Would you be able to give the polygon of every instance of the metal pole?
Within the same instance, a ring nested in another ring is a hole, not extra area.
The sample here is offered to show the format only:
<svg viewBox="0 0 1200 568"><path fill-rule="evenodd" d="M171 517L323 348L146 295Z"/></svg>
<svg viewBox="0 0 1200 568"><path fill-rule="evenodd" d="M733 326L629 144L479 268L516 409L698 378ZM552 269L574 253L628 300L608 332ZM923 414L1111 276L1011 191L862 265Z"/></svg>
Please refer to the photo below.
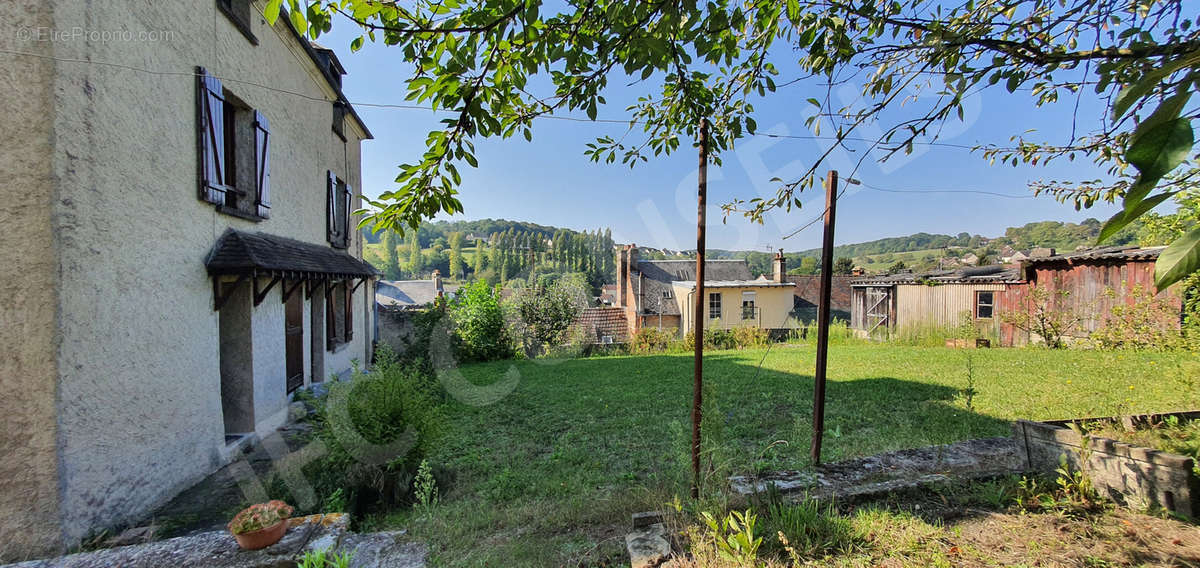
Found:
<svg viewBox="0 0 1200 568"><path fill-rule="evenodd" d="M836 170L830 170L826 182L826 208L824 216L824 232L822 254L822 262L818 311L818 330L817 349L815 361L814 387L813 434L811 450L812 465L819 465L821 461L821 449L824 426L825 394L829 328L831 312L830 306L831 298L836 197L838 182L838 174Z"/></svg>
<svg viewBox="0 0 1200 568"><path fill-rule="evenodd" d="M694 302L694 381L692 419L692 460L693 478L691 493L693 499L698 499L701 479L700 472L702 384L703 333L704 323L703 311L705 263L706 200L707 184L708 138L709 121L705 118L700 121L699 144L698 194L696 287Z"/></svg>

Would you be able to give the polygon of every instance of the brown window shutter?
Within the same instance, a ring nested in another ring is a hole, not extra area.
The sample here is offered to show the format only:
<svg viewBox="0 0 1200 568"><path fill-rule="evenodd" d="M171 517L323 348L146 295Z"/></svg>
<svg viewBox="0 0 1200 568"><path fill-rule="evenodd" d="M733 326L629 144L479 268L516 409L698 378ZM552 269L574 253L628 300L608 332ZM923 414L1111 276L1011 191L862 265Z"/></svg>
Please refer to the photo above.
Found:
<svg viewBox="0 0 1200 568"><path fill-rule="evenodd" d="M220 80L207 74L203 67L197 67L198 88L198 119L200 158L200 199L218 205L225 205L226 154L225 147L224 101L223 88Z"/></svg>
<svg viewBox="0 0 1200 568"><path fill-rule="evenodd" d="M256 178L255 176L257 216L268 219L270 215L270 184L269 157L270 137L268 120L262 113L256 110L254 116Z"/></svg>
<svg viewBox="0 0 1200 568"><path fill-rule="evenodd" d="M327 239L330 244L337 245L339 236L337 233L337 220L336 213L338 200L337 195L337 182L336 177L332 171L327 171Z"/></svg>
<svg viewBox="0 0 1200 568"><path fill-rule="evenodd" d="M346 182L344 189L343 199L344 199L342 224L343 230L342 236L343 238L342 244L343 248L349 248L351 231L351 219L353 192L352 187Z"/></svg>
<svg viewBox="0 0 1200 568"><path fill-rule="evenodd" d="M353 301L352 303L353 288L351 279L343 283L345 290L345 340L348 344L353 338Z"/></svg>
<svg viewBox="0 0 1200 568"><path fill-rule="evenodd" d="M335 335L335 321L336 315L333 309L334 305L333 300L334 287L325 287L325 308L326 338L327 350L331 350L337 345L337 339Z"/></svg>

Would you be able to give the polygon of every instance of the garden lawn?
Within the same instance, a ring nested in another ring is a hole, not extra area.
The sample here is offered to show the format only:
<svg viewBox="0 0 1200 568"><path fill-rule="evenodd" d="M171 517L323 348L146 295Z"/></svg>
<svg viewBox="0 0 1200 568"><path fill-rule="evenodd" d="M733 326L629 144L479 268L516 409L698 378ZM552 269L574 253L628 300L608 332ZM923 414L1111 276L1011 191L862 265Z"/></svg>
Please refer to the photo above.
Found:
<svg viewBox="0 0 1200 568"><path fill-rule="evenodd" d="M494 404L475 406L452 400L444 435L429 461L452 477L442 488L442 503L427 517L407 510L367 520L369 528L402 527L431 544L434 566L619 565L624 561L624 537L631 512L663 508L665 500L688 492L692 357L688 353L559 360L509 361L462 366L462 376L478 385L493 383L515 373L519 378L514 390ZM891 450L1008 434L1013 418L1055 419L1200 408L1200 360L1194 354L1075 351L1028 349L959 350L850 343L830 347L824 460L832 461ZM807 467L811 427L813 347L784 344L769 349L712 352L705 357L707 461L717 469L708 481L711 488L729 474L758 470ZM969 374L975 391L968 404Z"/></svg>

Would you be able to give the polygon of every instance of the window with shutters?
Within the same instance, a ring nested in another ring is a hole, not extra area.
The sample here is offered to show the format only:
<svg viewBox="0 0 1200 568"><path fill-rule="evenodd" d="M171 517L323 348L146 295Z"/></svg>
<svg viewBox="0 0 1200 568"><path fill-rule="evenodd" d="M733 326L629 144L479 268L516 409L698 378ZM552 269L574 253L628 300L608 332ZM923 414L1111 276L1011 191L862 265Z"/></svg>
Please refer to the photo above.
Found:
<svg viewBox="0 0 1200 568"><path fill-rule="evenodd" d="M200 198L215 205L218 211L253 220L267 219L270 214L270 133L268 120L261 112L251 109L246 103L224 88L220 80L210 75L202 68L198 68L198 143L200 150Z"/></svg>
<svg viewBox="0 0 1200 568"><path fill-rule="evenodd" d="M352 281L347 280L331 285L326 294L326 327L327 349L332 351L343 345L348 344L353 338L353 286Z"/></svg>
<svg viewBox="0 0 1200 568"><path fill-rule="evenodd" d="M231 22L238 31L249 41L254 45L258 45L258 41L252 31L251 24L253 12L251 4L251 0L216 0L217 7Z"/></svg>
<svg viewBox="0 0 1200 568"><path fill-rule="evenodd" d="M328 171L326 183L327 205L327 239L331 246L344 249L349 247L352 224L350 217L352 210L353 189L349 184L335 175L332 171Z"/></svg>

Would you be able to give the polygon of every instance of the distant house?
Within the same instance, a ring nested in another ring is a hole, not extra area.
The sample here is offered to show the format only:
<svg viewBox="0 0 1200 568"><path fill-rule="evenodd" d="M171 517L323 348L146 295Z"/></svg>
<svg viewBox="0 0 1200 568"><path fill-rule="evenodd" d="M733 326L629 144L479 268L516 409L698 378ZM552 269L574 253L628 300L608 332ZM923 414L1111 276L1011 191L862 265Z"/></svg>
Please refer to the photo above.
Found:
<svg viewBox="0 0 1200 568"><path fill-rule="evenodd" d="M601 286L601 294L599 298L600 303L606 306L611 306L615 304L617 295L618 285L616 284L606 284Z"/></svg>
<svg viewBox="0 0 1200 568"><path fill-rule="evenodd" d="M375 293L376 304L381 308L388 309L413 309L422 308L430 305L440 296L450 297L457 293L459 286L454 284L443 284L439 270L435 270L431 279L423 280L403 280L397 281L381 280L377 283Z"/></svg>
<svg viewBox="0 0 1200 568"><path fill-rule="evenodd" d="M628 325L623 309L619 307L593 307L584 309L572 327L570 337L579 339L588 344L602 345L611 344L622 344L628 342Z"/></svg>
<svg viewBox="0 0 1200 568"><path fill-rule="evenodd" d="M961 262L965 265L974 266L979 264L980 258L973 253L969 253L961 258Z"/></svg>
<svg viewBox="0 0 1200 568"><path fill-rule="evenodd" d="M1085 338L1104 324L1105 318L1116 305L1133 303L1136 299L1134 292L1140 288L1144 294L1154 294L1170 303L1182 315L1181 288L1177 285L1157 293L1154 283L1154 266L1163 247L1141 248L1126 246L1116 246L1057 255L1032 257L1021 263L1021 274L1025 285L1013 288L998 300L997 310L1014 310L1028 305L1026 298L1034 287L1047 288L1065 304L1061 307L1085 316L1078 327L1069 333L1068 337ZM1031 340L1029 334L1004 324L1001 328L1001 343L1005 345L1023 345Z"/></svg>
<svg viewBox="0 0 1200 568"><path fill-rule="evenodd" d="M999 326L995 308L998 296L1004 294L1010 287L1022 284L1018 270L997 265L920 273L903 273L857 279L852 282L851 315L851 328L871 337L887 336L908 327L925 325L940 326L955 326L966 313L980 325Z"/></svg>
<svg viewBox="0 0 1200 568"><path fill-rule="evenodd" d="M620 252L618 259L618 287L616 305L623 309L630 335L646 327L668 330L680 335L693 328L696 260L639 260L637 245L630 245ZM785 279L784 258L777 254L774 260L774 277L753 279L745 260L705 260L705 327L727 329L750 326L766 329L782 329L794 326L794 320L789 319L793 306L793 283Z"/></svg>
<svg viewBox="0 0 1200 568"><path fill-rule="evenodd" d="M820 274L816 275L787 275L787 280L793 283L793 315L797 320L805 322L816 320L818 307L820 299ZM852 282L862 277L862 271L857 275L833 275L831 293L831 313L834 318L848 320L851 314Z"/></svg>

